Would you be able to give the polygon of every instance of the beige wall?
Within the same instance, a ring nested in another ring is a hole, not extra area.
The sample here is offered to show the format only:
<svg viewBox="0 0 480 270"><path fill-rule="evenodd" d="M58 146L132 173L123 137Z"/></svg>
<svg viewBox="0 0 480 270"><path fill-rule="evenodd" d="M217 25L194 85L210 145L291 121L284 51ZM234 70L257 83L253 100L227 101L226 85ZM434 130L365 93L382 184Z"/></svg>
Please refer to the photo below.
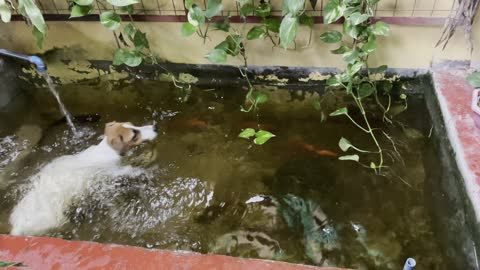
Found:
<svg viewBox="0 0 480 270"><path fill-rule="evenodd" d="M442 27L427 26L404 26L392 25L392 36L382 39L380 48L371 59L371 66L383 64L399 68L428 68L433 59L452 59L459 60L472 59L480 63L480 19L475 26L476 33L475 42L477 49L471 58L461 29L454 37L445 51L433 48L441 32ZM77 57L106 60L111 59L115 44L112 32L106 29L96 22L48 22L49 30L43 50L38 49L30 30L23 22L12 22L8 24L0 24L0 47L24 53L41 53L55 47L60 48L67 47L81 49L75 51ZM247 46L249 64L267 66L275 65L288 66L343 67L343 63L339 57L328 52L336 46L325 44L318 39L319 35L328 28L324 25L316 25L311 45L303 49L308 40L309 31L305 28L300 30L297 40L297 50L285 50L281 48L273 48L268 40L248 41ZM148 34L154 52L160 57L169 61L181 63L207 63L203 56L225 37L219 32L212 32L211 39L204 45L197 36L185 37L180 36L181 23L138 23L139 27ZM237 64L241 62L231 59L228 64Z"/></svg>

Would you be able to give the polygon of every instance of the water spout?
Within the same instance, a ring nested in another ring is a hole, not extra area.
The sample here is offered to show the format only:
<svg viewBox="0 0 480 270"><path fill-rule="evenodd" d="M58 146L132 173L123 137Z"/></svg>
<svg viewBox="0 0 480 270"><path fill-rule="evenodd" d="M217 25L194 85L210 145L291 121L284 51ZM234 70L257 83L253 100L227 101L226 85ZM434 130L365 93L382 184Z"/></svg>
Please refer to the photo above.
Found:
<svg viewBox="0 0 480 270"><path fill-rule="evenodd" d="M31 56L15 53L4 49L0 49L0 55L3 55L8 56L27 61L35 65L39 73L44 73L48 70L47 69L45 64L41 58L37 56Z"/></svg>
<svg viewBox="0 0 480 270"><path fill-rule="evenodd" d="M76 128L73 122L70 113L66 109L60 98L60 97L51 78L47 72L47 68L44 62L40 57L36 56L31 56L15 53L4 49L0 49L0 55L8 56L27 61L35 65L35 66L38 71L43 77L47 83L51 93L53 94L59 105L60 109L62 113L65 117L68 125L73 132L74 136L78 135Z"/></svg>
<svg viewBox="0 0 480 270"><path fill-rule="evenodd" d="M403 270L413 270L415 269L416 263L415 259L411 258L408 258L405 263Z"/></svg>

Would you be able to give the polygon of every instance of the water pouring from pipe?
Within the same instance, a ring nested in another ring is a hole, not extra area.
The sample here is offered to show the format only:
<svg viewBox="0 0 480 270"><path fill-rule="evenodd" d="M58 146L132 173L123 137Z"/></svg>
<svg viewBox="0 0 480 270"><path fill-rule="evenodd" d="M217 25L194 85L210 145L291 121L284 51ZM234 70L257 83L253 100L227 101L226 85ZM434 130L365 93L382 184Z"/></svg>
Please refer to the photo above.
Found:
<svg viewBox="0 0 480 270"><path fill-rule="evenodd" d="M40 57L36 56L31 56L15 53L4 49L0 49L0 55L8 56L27 61L35 65L36 69L42 76L47 83L48 87L50 91L57 101L57 102L62 113L65 117L68 125L76 137L78 134L77 130L72 120L72 116L70 114L66 109L56 89L52 79L48 74L46 65Z"/></svg>

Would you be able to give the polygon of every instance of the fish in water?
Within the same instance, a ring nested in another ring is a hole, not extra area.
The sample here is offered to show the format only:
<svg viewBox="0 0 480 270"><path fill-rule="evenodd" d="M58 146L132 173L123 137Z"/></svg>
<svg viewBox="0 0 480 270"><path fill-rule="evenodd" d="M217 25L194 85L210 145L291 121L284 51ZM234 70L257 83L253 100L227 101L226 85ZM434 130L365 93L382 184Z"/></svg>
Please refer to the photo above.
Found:
<svg viewBox="0 0 480 270"><path fill-rule="evenodd" d="M324 149L320 149L315 146L311 144L308 144L298 139L294 139L296 140L292 140L292 143L298 146L304 150L315 154L317 155L324 156L334 157L334 158L338 157L338 154L332 151Z"/></svg>
<svg viewBox="0 0 480 270"><path fill-rule="evenodd" d="M195 118L177 118L168 123L168 127L175 129L184 129L188 130L193 129L199 129L201 130L209 128L209 124L205 121L197 117L193 117Z"/></svg>

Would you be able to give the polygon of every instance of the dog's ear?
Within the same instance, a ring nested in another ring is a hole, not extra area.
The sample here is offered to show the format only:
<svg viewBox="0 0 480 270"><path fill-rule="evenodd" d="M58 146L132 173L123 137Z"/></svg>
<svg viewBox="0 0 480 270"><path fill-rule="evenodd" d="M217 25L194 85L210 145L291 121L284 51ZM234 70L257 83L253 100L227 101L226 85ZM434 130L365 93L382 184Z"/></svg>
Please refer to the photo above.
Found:
<svg viewBox="0 0 480 270"><path fill-rule="evenodd" d="M105 127L113 126L112 125L116 124L116 121L112 121L112 122L107 123L106 122Z"/></svg>
<svg viewBox="0 0 480 270"><path fill-rule="evenodd" d="M120 153L124 152L125 144L120 136L118 136L111 138L109 141L109 143L113 149Z"/></svg>

